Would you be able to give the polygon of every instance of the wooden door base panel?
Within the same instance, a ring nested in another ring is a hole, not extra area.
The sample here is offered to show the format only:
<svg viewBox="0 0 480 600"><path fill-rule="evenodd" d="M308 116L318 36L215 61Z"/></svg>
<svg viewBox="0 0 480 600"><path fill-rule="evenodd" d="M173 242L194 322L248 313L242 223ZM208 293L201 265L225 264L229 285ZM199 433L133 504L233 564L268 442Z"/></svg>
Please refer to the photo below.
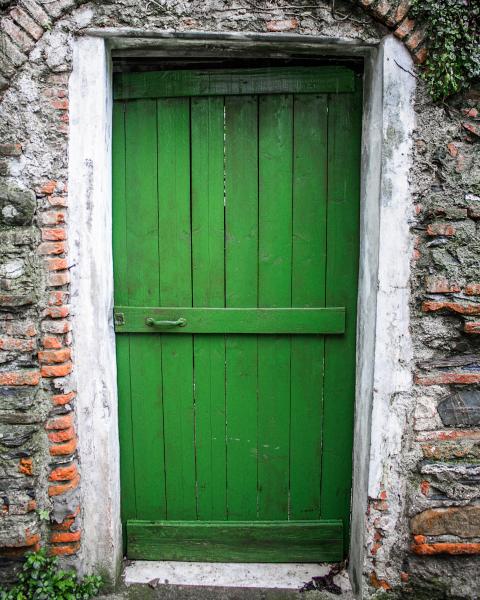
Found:
<svg viewBox="0 0 480 600"><path fill-rule="evenodd" d="M215 562L330 562L343 560L343 526L341 520L303 521L259 521L255 522L233 521L146 521L129 520L127 524L127 550L129 559L167 560Z"/></svg>

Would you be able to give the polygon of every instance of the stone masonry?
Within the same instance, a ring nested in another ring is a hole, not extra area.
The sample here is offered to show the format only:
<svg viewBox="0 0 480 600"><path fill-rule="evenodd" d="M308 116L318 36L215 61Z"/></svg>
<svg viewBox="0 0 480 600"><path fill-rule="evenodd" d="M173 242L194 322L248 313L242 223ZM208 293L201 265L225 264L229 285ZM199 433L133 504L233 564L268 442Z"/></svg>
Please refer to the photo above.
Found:
<svg viewBox="0 0 480 600"><path fill-rule="evenodd" d="M305 3L228 0L111 0L103 3L68 0L20 0L0 3L1 30L0 63L0 583L12 578L25 552L43 546L75 567L81 552L82 508L78 493L83 469L76 453L75 410L75 358L71 353L72 334L69 313L69 282L76 274L68 252L68 92L73 40L88 27L142 27L148 30L188 30L296 33L377 43L392 30L421 65L429 51L421 26L408 17L409 0L369 0ZM434 104L418 81L413 166L408 180L413 198L411 232L414 243L411 284L411 317L415 367L413 394L401 400L391 397L392 410L401 411L406 421L401 455L385 457L381 490L368 501L365 576L372 594L390 593L393 597L478 598L480 586L480 161L480 92L474 89L443 104ZM392 472L400 473L403 487L394 486Z"/></svg>

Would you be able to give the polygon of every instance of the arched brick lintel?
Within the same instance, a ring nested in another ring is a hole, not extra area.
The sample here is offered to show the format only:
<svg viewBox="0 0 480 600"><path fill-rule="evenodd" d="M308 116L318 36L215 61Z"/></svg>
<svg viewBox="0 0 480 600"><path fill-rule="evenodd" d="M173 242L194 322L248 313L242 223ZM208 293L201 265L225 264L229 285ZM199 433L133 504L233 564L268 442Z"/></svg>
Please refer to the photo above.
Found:
<svg viewBox="0 0 480 600"><path fill-rule="evenodd" d="M52 2L44 3L37 0L20 0L1 18L0 47L0 93L5 91L18 68L28 61L28 56L45 31L50 28L58 20L87 0L59 0ZM424 32L408 15L410 8L410 0L352 0L354 4L359 6L375 19L392 30L396 36L404 42L417 63L421 63L426 59L427 50L424 44Z"/></svg>

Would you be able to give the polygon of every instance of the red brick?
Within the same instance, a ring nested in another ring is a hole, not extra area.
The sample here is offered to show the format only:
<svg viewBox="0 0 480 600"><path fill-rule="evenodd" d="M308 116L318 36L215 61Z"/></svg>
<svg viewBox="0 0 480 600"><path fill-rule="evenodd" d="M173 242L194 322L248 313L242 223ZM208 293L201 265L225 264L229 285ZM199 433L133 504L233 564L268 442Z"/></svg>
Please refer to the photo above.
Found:
<svg viewBox="0 0 480 600"><path fill-rule="evenodd" d="M400 22L406 17L408 12L410 8L410 0L401 0L396 9L393 18L396 24Z"/></svg>
<svg viewBox="0 0 480 600"><path fill-rule="evenodd" d="M467 285L465 289L465 293L468 295L480 295L480 283L472 283Z"/></svg>
<svg viewBox="0 0 480 600"><path fill-rule="evenodd" d="M425 279L425 288L427 292L432 293L449 293L460 292L461 288L458 284L449 282L446 278L437 276L427 276Z"/></svg>
<svg viewBox="0 0 480 600"><path fill-rule="evenodd" d="M76 393L72 391L72 392L52 396L52 400L53 404L58 405L64 405L70 402L75 398L76 394Z"/></svg>
<svg viewBox="0 0 480 600"><path fill-rule="evenodd" d="M66 363L59 365L42 366L41 371L41 375L46 378L51 377L63 377L71 373L73 369L73 366L71 362L66 362Z"/></svg>
<svg viewBox="0 0 480 600"><path fill-rule="evenodd" d="M33 463L32 458L21 458L19 464L19 472L28 476L32 476Z"/></svg>
<svg viewBox="0 0 480 600"><path fill-rule="evenodd" d="M69 296L68 292L60 290L56 290L51 292L50 292L49 296L48 303L51 306L60 306L64 304L67 300Z"/></svg>
<svg viewBox="0 0 480 600"><path fill-rule="evenodd" d="M455 157L457 156L459 151L458 148L457 144L456 144L452 142L447 145L447 147L448 151L450 155L450 156Z"/></svg>
<svg viewBox="0 0 480 600"><path fill-rule="evenodd" d="M469 321L471 322L466 322L464 325L464 330L466 333L473 334L480 334L480 322L475 322Z"/></svg>
<svg viewBox="0 0 480 600"><path fill-rule="evenodd" d="M63 481L69 481L74 479L78 474L78 469L76 464L73 464L66 467L59 467L55 469L50 473L49 477L49 481L56 481L54 482Z"/></svg>
<svg viewBox="0 0 480 600"><path fill-rule="evenodd" d="M455 235L456 230L453 226L449 224L439 223L432 224L428 224L426 232L428 236L445 236L449 237Z"/></svg>
<svg viewBox="0 0 480 600"><path fill-rule="evenodd" d="M53 543L66 543L78 541L81 539L81 532L82 531L78 530L74 532L52 532L51 534L50 541Z"/></svg>
<svg viewBox="0 0 480 600"><path fill-rule="evenodd" d="M462 315L480 315L480 304L461 304L456 302L442 301L425 301L422 305L422 310L425 312L434 312L446 310L447 311Z"/></svg>
<svg viewBox="0 0 480 600"><path fill-rule="evenodd" d="M415 51L413 57L416 64L422 64L426 61L428 54L428 50L426 46L420 48Z"/></svg>
<svg viewBox="0 0 480 600"><path fill-rule="evenodd" d="M0 350L11 351L18 351L27 352L35 350L36 345L35 340L29 339L21 339L9 337L0 337Z"/></svg>
<svg viewBox="0 0 480 600"><path fill-rule="evenodd" d="M78 552L80 548L80 543L76 542L68 545L64 545L52 546L49 551L51 555L58 556L68 555L72 555Z"/></svg>
<svg viewBox="0 0 480 600"><path fill-rule="evenodd" d="M67 98L57 100L53 100L51 103L53 107L54 108L58 110L68 110L69 107L69 103Z"/></svg>
<svg viewBox="0 0 480 600"><path fill-rule="evenodd" d="M49 317L55 319L64 318L68 316L70 312L69 310L69 306L60 306L56 307L54 306L52 307L47 307L42 313L44 317Z"/></svg>
<svg viewBox="0 0 480 600"><path fill-rule="evenodd" d="M415 23L412 19L406 18L397 28L394 32L395 36L401 39L404 39L413 29L415 25Z"/></svg>
<svg viewBox="0 0 480 600"><path fill-rule="evenodd" d="M24 30L17 26L13 21L7 17L1 20L1 26L3 30L10 38L13 42L19 46L22 51L28 53L32 49L35 44L34 40L27 35Z"/></svg>
<svg viewBox="0 0 480 600"><path fill-rule="evenodd" d="M63 342L61 338L53 336L45 336L42 340L42 346L47 349L58 349L63 347Z"/></svg>
<svg viewBox="0 0 480 600"><path fill-rule="evenodd" d="M14 386L29 385L34 386L39 384L40 378L40 372L31 370L31 371L24 370L26 371L4 372L0 372L0 385L7 386Z"/></svg>
<svg viewBox="0 0 480 600"><path fill-rule="evenodd" d="M413 536L415 544L424 544L426 541L426 537L423 535L415 535Z"/></svg>
<svg viewBox="0 0 480 600"><path fill-rule="evenodd" d="M40 363L47 364L63 363L71 359L71 350L68 348L57 350L50 350L42 351L38 352L38 358Z"/></svg>
<svg viewBox="0 0 480 600"><path fill-rule="evenodd" d="M54 485L49 486L48 490L48 494L50 497L64 494L67 492L77 488L80 480L80 476L78 475L73 479L66 483Z"/></svg>
<svg viewBox="0 0 480 600"><path fill-rule="evenodd" d="M57 181L56 181L50 180L52 181L48 181L41 186L39 191L43 194L49 195L53 194L53 193L57 187Z"/></svg>
<svg viewBox="0 0 480 600"><path fill-rule="evenodd" d="M471 123L465 122L466 123L462 123L463 128L471 134L475 136L476 137L480 137L480 128L477 126Z"/></svg>
<svg viewBox="0 0 480 600"><path fill-rule="evenodd" d="M49 241L59 241L66 240L67 237L66 230L61 228L54 228L50 229L42 229L42 240Z"/></svg>
<svg viewBox="0 0 480 600"><path fill-rule="evenodd" d="M420 487L420 488L422 495L427 496L428 496L430 489L430 482L426 480L425 480L421 482Z"/></svg>
<svg viewBox="0 0 480 600"><path fill-rule="evenodd" d="M77 447L77 442L76 437L70 441L62 444L58 444L50 446L49 451L52 456L64 456L69 455L74 453Z"/></svg>
<svg viewBox="0 0 480 600"><path fill-rule="evenodd" d="M39 245L37 250L40 255L52 255L63 254L66 250L66 246L65 242L62 241L58 242L44 242Z"/></svg>
<svg viewBox="0 0 480 600"><path fill-rule="evenodd" d="M47 282L50 287L54 287L63 286L70 282L70 275L68 270L63 271L51 272L48 275Z"/></svg>
<svg viewBox="0 0 480 600"><path fill-rule="evenodd" d="M294 30L298 28L299 24L298 20L295 18L286 19L274 20L268 21L266 24L267 31L272 32L279 32L290 31Z"/></svg>
<svg viewBox="0 0 480 600"><path fill-rule="evenodd" d="M473 107L471 108L467 108L462 111L467 117L476 118L478 117L479 113L477 109Z"/></svg>
<svg viewBox="0 0 480 600"><path fill-rule="evenodd" d="M66 518L65 520L60 523L55 523L51 525L51 529L57 531L68 531L70 528L75 522L75 518Z"/></svg>
<svg viewBox="0 0 480 600"><path fill-rule="evenodd" d="M53 226L65 223L66 219L66 214L65 210L49 210L42 213L40 217L41 223L42 225Z"/></svg>
<svg viewBox="0 0 480 600"><path fill-rule="evenodd" d="M405 45L409 50L414 51L424 40L424 35L425 37L424 31L419 29L415 31L410 35L405 43Z"/></svg>
<svg viewBox="0 0 480 600"><path fill-rule="evenodd" d="M66 207L68 204L68 200L66 197L60 196L48 196L48 201L51 206L58 207Z"/></svg>
<svg viewBox="0 0 480 600"><path fill-rule="evenodd" d="M372 13L378 19L383 21L387 14L391 9L391 0L380 0L377 5L373 8ZM396 24L393 21L387 20L388 25L392 25Z"/></svg>
<svg viewBox="0 0 480 600"><path fill-rule="evenodd" d="M426 432L421 433L417 435L416 440L420 442L431 441L443 441L468 440L480 440L480 429L457 430L445 430Z"/></svg>
<svg viewBox="0 0 480 600"><path fill-rule="evenodd" d="M75 431L73 427L71 428L52 432L48 433L48 438L50 442L55 443L62 443L67 442L75 438Z"/></svg>
<svg viewBox="0 0 480 600"><path fill-rule="evenodd" d="M40 536L38 533L32 534L29 529L25 530L24 538L20 539L16 542L9 544L5 544L2 549L5 548L24 548L38 544L40 541Z"/></svg>
<svg viewBox="0 0 480 600"><path fill-rule="evenodd" d="M46 260L45 258L45 263L49 271L59 271L68 269L68 263L66 259L64 258L47 258Z"/></svg>
<svg viewBox="0 0 480 600"><path fill-rule="evenodd" d="M2 143L1 145L0 143L0 155L5 156L18 156L22 154L22 148L21 144L6 143Z"/></svg>
<svg viewBox="0 0 480 600"><path fill-rule="evenodd" d="M46 320L41 323L41 328L44 333L59 334L65 334L71 330L71 322L64 320Z"/></svg>
<svg viewBox="0 0 480 600"><path fill-rule="evenodd" d="M470 372L460 373L443 372L432 375L415 375L415 383L426 386L435 385L457 384L464 385L480 383L480 373L474 373Z"/></svg>
<svg viewBox="0 0 480 600"><path fill-rule="evenodd" d="M69 413L68 415L63 415L50 420L46 423L45 427L46 431L67 429L73 426L73 414Z"/></svg>
<svg viewBox="0 0 480 600"><path fill-rule="evenodd" d="M47 14L35 0L20 0L20 4L24 7L37 23L41 25L45 29L49 26L51 22L49 17Z"/></svg>
<svg viewBox="0 0 480 600"><path fill-rule="evenodd" d="M43 29L26 13L22 9L18 7L14 7L10 12L10 16L36 41L43 35Z"/></svg>
<svg viewBox="0 0 480 600"><path fill-rule="evenodd" d="M415 554L425 556L442 554L455 555L471 555L480 554L480 543L461 543L439 542L430 544L424 543L416 543L412 545L412 550ZM415 537L421 537L420 535Z"/></svg>
<svg viewBox="0 0 480 600"><path fill-rule="evenodd" d="M391 589L391 585L385 580L380 580L375 572L376 571L372 571L369 578L371 585L376 589L382 589L386 591L387 591Z"/></svg>

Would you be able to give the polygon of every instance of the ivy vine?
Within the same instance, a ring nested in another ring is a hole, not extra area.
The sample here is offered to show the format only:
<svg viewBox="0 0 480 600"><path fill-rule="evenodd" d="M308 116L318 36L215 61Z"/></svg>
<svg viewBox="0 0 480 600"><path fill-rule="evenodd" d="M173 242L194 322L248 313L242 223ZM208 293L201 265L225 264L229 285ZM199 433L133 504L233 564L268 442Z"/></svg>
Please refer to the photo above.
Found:
<svg viewBox="0 0 480 600"><path fill-rule="evenodd" d="M480 79L480 0L412 0L412 7L409 15L424 24L429 52L422 73L422 77L425 81L433 99L440 100L466 89Z"/></svg>

